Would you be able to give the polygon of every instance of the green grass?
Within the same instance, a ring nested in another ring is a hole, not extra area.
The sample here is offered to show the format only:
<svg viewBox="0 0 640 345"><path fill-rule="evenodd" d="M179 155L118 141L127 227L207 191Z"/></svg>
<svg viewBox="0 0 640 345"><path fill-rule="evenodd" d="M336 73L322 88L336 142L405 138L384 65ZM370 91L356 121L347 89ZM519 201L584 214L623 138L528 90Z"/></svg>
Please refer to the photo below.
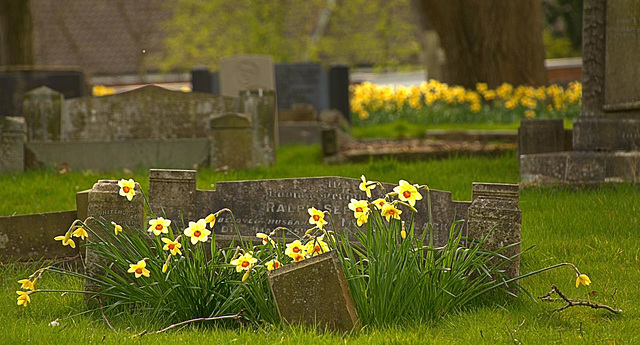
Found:
<svg viewBox="0 0 640 345"><path fill-rule="evenodd" d="M624 311L619 315L577 306L556 314L552 310L564 304L534 302L524 296L499 303L486 303L469 310L450 315L434 324L410 324L391 328L373 327L345 336L347 343L378 344L399 343L516 344L599 344L640 343L640 313L640 248L637 239L640 228L640 193L637 185L622 184L591 189L574 190L565 188L527 188L520 192L520 207L522 211L522 247L536 247L522 256L521 271L526 272L568 260L575 264L594 281L589 290L597 293L590 298L595 302L614 305ZM269 344L276 343L345 343L342 335L298 328L221 330L200 326L130 340L130 336L146 329L157 329L153 321L132 317L115 318L110 320L119 333L115 333L106 326L99 314L61 320L59 327L48 327L50 321L83 311L82 296L38 293L28 308L16 306L17 279L25 278L32 271L17 264L0 268L0 344L36 343L49 344L92 343L163 344L183 340L190 344L235 343ZM330 175L357 177L365 173L368 179L395 182L402 177L413 183L425 183L436 189L452 191L455 200L469 200L472 181L513 182L518 181L518 163L515 156L492 158L456 158L449 160L408 163L386 161L328 166L321 164L319 148L289 147L278 151L278 165L270 169L223 173L202 169L198 175L198 188L209 188L219 180ZM75 172L60 176L50 171L0 175L0 215L74 209L74 191L89 188L99 178L134 177L146 188L148 175L141 171L127 176L119 173L99 174ZM571 298L584 298L587 288L575 288L575 276L570 268L560 268L520 282L535 296L546 294L554 283ZM81 287L81 281L51 276L41 281L42 287Z"/></svg>

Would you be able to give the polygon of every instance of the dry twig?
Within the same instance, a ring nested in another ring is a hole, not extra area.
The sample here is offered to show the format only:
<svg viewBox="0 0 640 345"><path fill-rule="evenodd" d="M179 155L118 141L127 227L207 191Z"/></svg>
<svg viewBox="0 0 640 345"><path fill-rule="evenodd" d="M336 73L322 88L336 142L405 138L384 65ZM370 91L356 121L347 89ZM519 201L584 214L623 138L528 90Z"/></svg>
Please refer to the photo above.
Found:
<svg viewBox="0 0 640 345"><path fill-rule="evenodd" d="M132 336L132 338L138 337L147 334L158 334L169 330L173 328L195 322L206 321L212 321L226 319L233 319L240 320L242 312L244 312L244 308L237 313L232 315L227 315L212 317L206 317L198 318L187 320L173 324L167 327L157 331L151 332L150 333L146 330L145 330L138 334Z"/></svg>
<svg viewBox="0 0 640 345"><path fill-rule="evenodd" d="M593 303L589 301L585 300L572 300L567 297L553 284L551 291L543 296L537 298L541 299L539 300L550 302L557 301L561 300L567 303L565 306L555 309L554 312L559 312L570 307L577 306L585 306L590 307L594 309L604 309L616 314L622 312L622 310L610 307L606 305ZM552 293L556 293L560 298L551 298Z"/></svg>

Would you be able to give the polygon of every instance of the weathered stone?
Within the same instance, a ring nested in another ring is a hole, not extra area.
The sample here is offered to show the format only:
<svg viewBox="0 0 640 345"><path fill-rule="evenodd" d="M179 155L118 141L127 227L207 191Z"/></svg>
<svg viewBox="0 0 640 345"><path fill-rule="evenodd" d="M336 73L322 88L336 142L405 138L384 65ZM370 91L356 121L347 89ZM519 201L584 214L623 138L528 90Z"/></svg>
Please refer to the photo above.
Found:
<svg viewBox="0 0 640 345"><path fill-rule="evenodd" d="M328 97L327 74L321 65L316 63L297 63L293 64L276 64L275 69L278 109L291 109L294 104L301 103L311 104L316 110L328 109Z"/></svg>
<svg viewBox="0 0 640 345"><path fill-rule="evenodd" d="M316 326L344 332L352 330L359 325L356 310L339 260L335 252L329 252L306 260L281 267L268 273L268 279L281 319L288 324L295 324L300 323L310 326Z"/></svg>
<svg viewBox="0 0 640 345"><path fill-rule="evenodd" d="M229 113L214 117L211 121L211 133L209 138L211 143L210 156L210 167L215 169L224 167L236 169L249 169L255 167L253 152L253 130L251 126L251 121L247 116L233 113Z"/></svg>
<svg viewBox="0 0 640 345"><path fill-rule="evenodd" d="M296 122L301 121L306 122L317 121L317 112L313 105L306 103L295 103L297 104L292 104L290 109L286 110L278 110L278 121L281 122L295 121Z"/></svg>
<svg viewBox="0 0 640 345"><path fill-rule="evenodd" d="M304 145L312 145L321 143L322 133L323 130L329 127L319 122L279 122L278 130L279 136L279 145L289 145L293 144Z"/></svg>
<svg viewBox="0 0 640 345"><path fill-rule="evenodd" d="M61 137L61 122L64 97L61 93L44 86L35 89L25 94L22 109L27 125L28 141L59 141Z"/></svg>
<svg viewBox="0 0 640 345"><path fill-rule="evenodd" d="M349 67L346 65L335 65L330 68L328 73L329 95L329 109L338 109L349 123L351 118L350 102L349 98L350 94L349 89L350 82Z"/></svg>
<svg viewBox="0 0 640 345"><path fill-rule="evenodd" d="M500 253L509 259L520 253L521 225L521 212L518 207L519 197L519 186L515 184L474 183L472 189L472 202L468 209L467 234L469 238L478 240L489 234L483 246L489 250L497 250L506 246L515 245ZM518 276L520 260L517 256L509 262L505 263L504 267L506 275L511 278Z"/></svg>
<svg viewBox="0 0 640 345"><path fill-rule="evenodd" d="M235 106L236 99L195 92L189 93L168 90L155 86L147 86L120 94L97 97L89 97L70 100L65 101L65 110L63 114L62 129L62 141L117 141L133 139L139 140L146 139L206 138L209 134L209 123L211 114L221 114L231 111Z"/></svg>
<svg viewBox="0 0 640 345"><path fill-rule="evenodd" d="M339 146L337 130L336 128L330 128L322 130L322 151L324 157L336 155L339 151Z"/></svg>
<svg viewBox="0 0 640 345"><path fill-rule="evenodd" d="M276 151L278 140L278 122L276 108L276 96L273 90L256 89L258 90L246 90L241 92L240 97L241 110L250 115L253 131L253 142L252 146L253 160L255 164L267 167L276 164Z"/></svg>
<svg viewBox="0 0 640 345"><path fill-rule="evenodd" d="M60 241L55 241L53 237L64 235L76 218L76 211L64 211L60 212L0 217L0 262L9 262L16 261L49 259L65 257L72 257L78 255L80 242L78 238L74 238L76 249L67 246L63 246Z"/></svg>
<svg viewBox="0 0 640 345"><path fill-rule="evenodd" d="M124 197L119 195L120 188L117 180L99 180L88 193L88 198L87 215L105 224L108 230L106 231L113 231L112 221L122 226L124 231L146 231L146 226L144 208L144 198L141 193L141 188L137 182L135 186L135 195L131 201ZM101 262L98 254L88 247L86 255L86 274L91 277L96 275L100 270L99 266ZM93 230L103 238L108 238L103 230L98 224L93 221L89 221L88 224ZM96 290L96 285L89 280L85 280L85 290L92 291ZM93 237L89 235L88 242L91 243Z"/></svg>
<svg viewBox="0 0 640 345"><path fill-rule="evenodd" d="M149 201L150 211L157 215L171 220L173 229L178 229L178 232L185 228L189 221L196 220L196 196L195 198L197 179L195 170L173 170L151 169L149 172ZM186 224L181 224L183 219Z"/></svg>
<svg viewBox="0 0 640 345"><path fill-rule="evenodd" d="M26 137L26 125L23 117L0 117L0 172L20 172L24 170L25 163L24 148Z"/></svg>
<svg viewBox="0 0 640 345"><path fill-rule="evenodd" d="M234 56L221 59L220 64L219 78L220 82L220 91L222 96L238 97L240 91L254 89L263 89L276 90L274 67L272 57L265 55L244 55L242 56Z"/></svg>
<svg viewBox="0 0 640 345"><path fill-rule="evenodd" d="M525 154L529 154L555 152L563 151L565 147L564 141L565 137L564 127L562 119L537 119L533 120L521 120L518 132L518 150L520 155Z"/></svg>

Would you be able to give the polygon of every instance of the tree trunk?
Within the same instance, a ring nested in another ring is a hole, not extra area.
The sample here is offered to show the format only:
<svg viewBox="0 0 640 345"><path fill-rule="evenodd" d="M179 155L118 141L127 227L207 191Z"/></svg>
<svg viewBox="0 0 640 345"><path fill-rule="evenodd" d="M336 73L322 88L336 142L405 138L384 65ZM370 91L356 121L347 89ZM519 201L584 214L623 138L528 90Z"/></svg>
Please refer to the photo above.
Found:
<svg viewBox="0 0 640 345"><path fill-rule="evenodd" d="M30 7L30 1L26 0L0 0L0 65L34 65L33 42L33 28L32 17Z"/></svg>
<svg viewBox="0 0 640 345"><path fill-rule="evenodd" d="M546 85L547 81L544 63L545 54L542 39L542 14L540 0L415 0L414 9L419 16L425 16L439 35L441 43L446 55L446 82L474 89L477 82L486 82L490 87L494 88L505 82L515 85L530 85L535 86Z"/></svg>

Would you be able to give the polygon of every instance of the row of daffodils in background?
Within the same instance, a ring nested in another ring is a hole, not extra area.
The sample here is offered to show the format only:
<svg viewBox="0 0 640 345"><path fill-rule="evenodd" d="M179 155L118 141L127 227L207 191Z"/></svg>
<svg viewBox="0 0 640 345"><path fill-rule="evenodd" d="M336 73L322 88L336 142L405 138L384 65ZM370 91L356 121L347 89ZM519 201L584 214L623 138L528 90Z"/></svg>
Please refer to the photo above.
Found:
<svg viewBox="0 0 640 345"><path fill-rule="evenodd" d="M38 292L62 292L38 287L46 271L70 275L91 281L99 287L94 291L65 291L101 296L107 311L118 311L119 306L135 306L138 311L150 310L153 315L165 315L168 322L243 312L242 317L251 324L279 323L278 313L267 280L267 272L334 250L338 253L362 324L391 323L433 317L438 318L469 303L473 298L493 289L508 287L496 258L505 258L498 254L481 250L482 240L461 251L457 250L467 245L462 239L462 232L452 227L448 244L440 248L433 247L424 228L420 236L414 230L412 213L418 212L415 204L425 198L430 209L429 187L402 180L388 193L382 184L362 177L358 188L367 196L360 199L351 199L348 205L354 216L352 229L334 229L329 213L313 208L308 209L310 227L303 236L291 241L296 234L281 226L268 233L256 233L261 244L257 245L240 237L226 247L219 247L214 230L217 218L226 211L233 220L233 213L225 208L196 221L190 221L182 231L174 233L174 223L168 219L152 216L146 229L124 229L116 223L104 224L93 218L84 221L77 220L64 235L55 237L65 245L75 246L74 238L83 240L91 238L86 247L100 258L100 269L91 276L52 266L41 268L28 277L19 281L17 305L26 307L31 301L31 295ZM134 180L119 180L119 194L130 202L137 197ZM571 264L564 263L511 279L513 281L563 265L570 265L576 272L576 286L591 284L590 279ZM372 200L372 189L381 188L383 197Z"/></svg>
<svg viewBox="0 0 640 345"><path fill-rule="evenodd" d="M494 89L489 89L486 83L478 83L473 90L458 86L452 86L433 80L416 86L388 85L378 85L367 82L351 87L351 109L356 115L354 121L360 124L383 123L402 119L426 124L441 123L474 123L478 122L509 123L528 118L576 118L580 110L582 89L580 82L570 83L566 89L557 85L546 87L514 86L505 83Z"/></svg>

